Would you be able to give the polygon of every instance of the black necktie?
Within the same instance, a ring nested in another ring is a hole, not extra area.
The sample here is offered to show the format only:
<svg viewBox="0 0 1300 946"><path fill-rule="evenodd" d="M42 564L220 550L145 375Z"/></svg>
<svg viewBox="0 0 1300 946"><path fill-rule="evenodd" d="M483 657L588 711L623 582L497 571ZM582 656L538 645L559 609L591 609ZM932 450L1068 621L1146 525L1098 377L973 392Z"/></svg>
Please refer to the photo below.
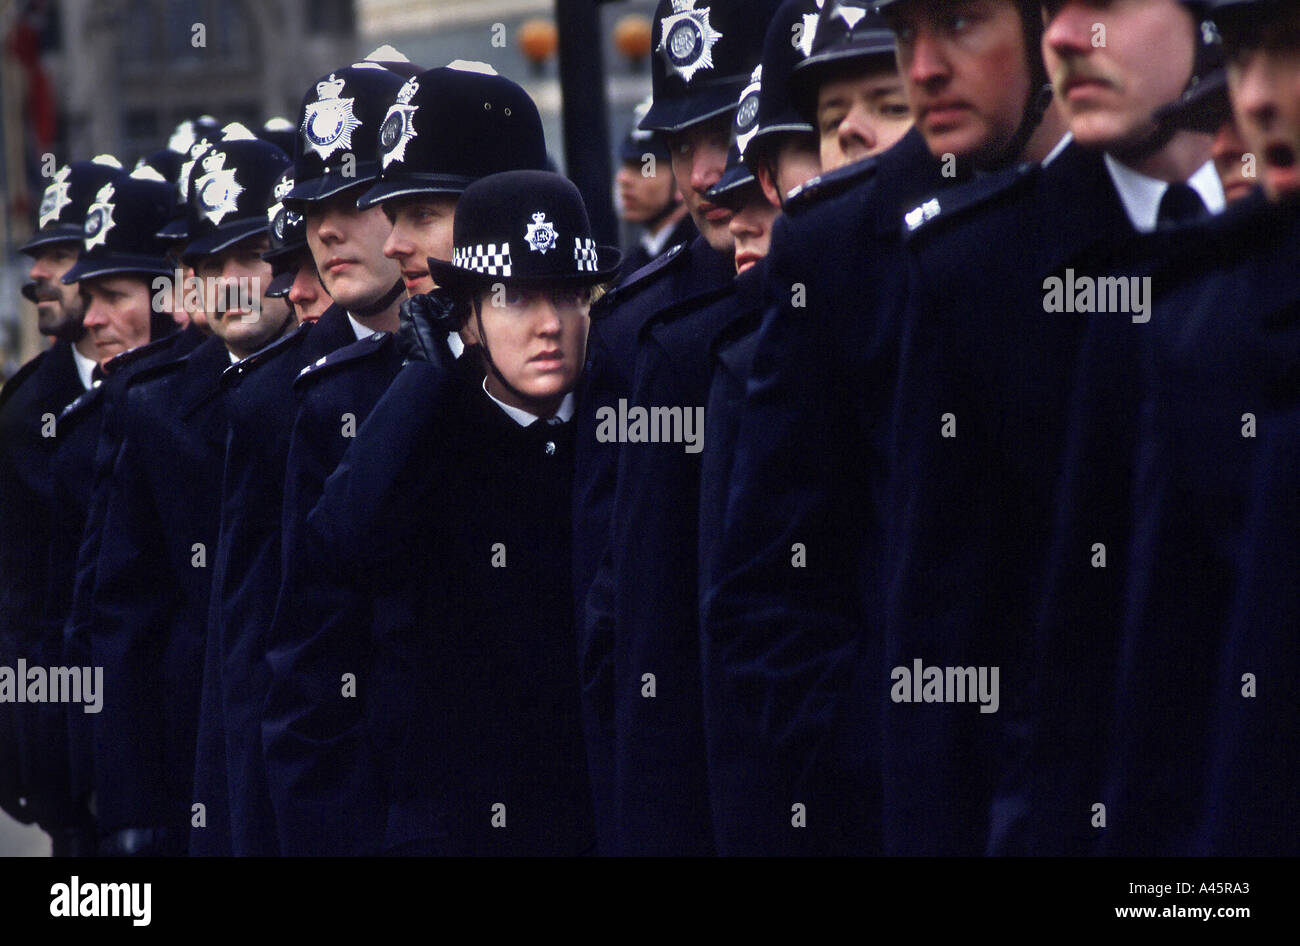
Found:
<svg viewBox="0 0 1300 946"><path fill-rule="evenodd" d="M1174 183L1169 185L1161 200L1158 212L1157 227L1161 229L1185 225L1208 216L1207 208L1198 193L1190 186L1185 183Z"/></svg>

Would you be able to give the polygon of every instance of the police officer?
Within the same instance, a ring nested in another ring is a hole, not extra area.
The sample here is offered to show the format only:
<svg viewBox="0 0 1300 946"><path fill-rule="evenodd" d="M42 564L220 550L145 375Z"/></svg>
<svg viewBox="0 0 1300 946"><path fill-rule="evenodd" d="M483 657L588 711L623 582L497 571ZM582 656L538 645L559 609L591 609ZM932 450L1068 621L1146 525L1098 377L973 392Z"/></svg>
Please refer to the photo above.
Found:
<svg viewBox="0 0 1300 946"><path fill-rule="evenodd" d="M580 638L586 719L602 850L628 854L706 854L714 851L706 776L699 664L694 541L699 466L675 462L685 444L621 444L599 434L597 418L641 402L642 354L657 346L651 327L671 315L684 316L734 291L733 241L727 227L732 214L705 196L723 173L736 101L758 61L765 27L777 4L714 3L706 10L685 10L661 1L653 31L653 103L640 127L666 133L678 182L701 236L690 245L670 253L618 288L595 321L588 349L589 372L578 397L578 472L575 485L575 591L583 627ZM702 409L703 391L694 396L688 388L673 395L684 416Z"/></svg>
<svg viewBox="0 0 1300 946"><path fill-rule="evenodd" d="M786 214L775 224L765 292L767 306L759 333L732 466L727 517L712 581L700 590L710 675L718 704L733 707L727 720L739 757L765 758L770 783L750 793L755 805L736 809L736 851L868 852L881 850L881 749L875 683L880 676L885 517L885 477L890 415L909 280L898 220L909 206L979 168L991 170L1008 161L1043 156L1064 133L1059 115L1042 105L1044 77L1037 52L1038 10L1000 2L976 31L981 56L929 23L942 14L934 4L915 3L896 11L903 36L919 35L923 50L899 44L899 71L918 110L941 97L963 100L969 108L958 122L919 122L891 149L814 178L786 202ZM860 55L864 74L878 64L883 23L860 8L841 5L823 11L813 45L842 76ZM1015 81L986 85L984 75L997 69ZM794 98L810 109L815 96L810 88Z"/></svg>
<svg viewBox="0 0 1300 946"><path fill-rule="evenodd" d="M1046 64L1074 138L1040 165L976 183L907 216L916 279L909 302L892 452L891 582L887 608L886 669L892 676L885 710L887 847L911 851L1082 852L1099 837L1089 820L1102 746L1095 723L1106 714L1106 669L1113 648L1113 605L1121 599L1111 570L1091 566L1092 541L1123 548L1123 537L1080 541L1101 531L1095 495L1108 492L1111 482L1094 483L1088 465L1064 457L1091 455L1100 443L1094 423L1125 406L1086 393L1136 355L1127 316L1108 313L1068 317L1048 293L1051 280L1139 264L1146 251L1119 245L1142 231L1155 231L1161 197L1191 176L1207 207L1223 206L1203 135L1160 126L1155 113L1198 79L1192 65L1204 36L1187 11L1163 0L1101 11L1078 4L1047 4ZM951 693L929 694L909 679L930 666L999 675L999 696L987 692L981 712ZM1099 21L1111 39L1103 52L1083 35ZM1090 258L1114 250L1118 262L1101 264ZM934 126L951 120L940 110L928 120ZM971 261L959 277L952 264L957 258ZM1015 247L1011 253L980 251L984 247ZM1156 38L1169 48L1153 57Z"/></svg>
<svg viewBox="0 0 1300 946"><path fill-rule="evenodd" d="M270 298L287 299L297 322L316 322L331 305L332 301L320 281L306 238L305 226L301 214L284 207L283 198L294 187L294 172L290 166L272 188L272 202L267 209L267 233L269 248L261 257L272 266L272 276L263 293Z"/></svg>
<svg viewBox="0 0 1300 946"><path fill-rule="evenodd" d="M228 130L222 142L203 152L192 172L190 234L182 259L197 270L211 336L182 359L139 372L128 388L122 406L121 440L105 507L104 530L95 576L91 641L97 664L104 666L105 684L115 696L96 720L96 782L98 807L109 853L184 854L192 817L222 838L227 830L224 806L207 792L209 775L196 797L194 779L195 751L209 587L208 554L216 545L218 490L226 432L219 377L231 361L252 352L283 331L289 315L282 300L262 305L259 285L269 279L269 266L263 260L266 197L289 157L244 130Z"/></svg>
<svg viewBox="0 0 1300 946"><path fill-rule="evenodd" d="M620 145L618 170L615 176L620 214L624 221L640 229L635 245L628 248L624 256L623 272L626 279L670 247L691 241L697 233L671 169L671 156L662 135L636 127L652 103L647 99L635 108L632 124Z"/></svg>
<svg viewBox="0 0 1300 946"><path fill-rule="evenodd" d="M55 487L45 604L42 616L43 632L63 638L63 664L70 666L95 666L87 624L73 622L73 588L93 574L95 562L89 560L89 552L99 550L98 536L90 535L87 525L94 489L106 478L98 472L111 468L117 442L103 433L135 374L153 364L183 355L202 342L202 333L190 326L178 333L171 312L155 304L154 279L171 277L165 245L155 234L170 218L173 208L172 187L153 170L145 167L128 175L122 172L99 188L87 210L83 227L83 244L76 263L63 277L66 282L80 281L86 309L85 324L96 343L103 379L62 409L58 418L58 443L52 465ZM73 796L85 804L94 790L92 736L93 717L76 705L67 707Z"/></svg>
<svg viewBox="0 0 1300 946"><path fill-rule="evenodd" d="M90 385L97 362L95 345L82 322L84 311L76 285L64 285L60 279L74 263L81 244L81 223L96 192L122 168L115 158L103 154L92 161L73 162L58 169L46 189L39 209L38 230L20 249L34 259L23 294L36 303L39 331L53 339L53 345L21 368L0 390L0 492L6 498L0 511L0 555L7 580L0 604L0 663L10 666L21 655L32 665L59 666L62 637L37 638L40 595L45 587L53 485L49 467L57 440L56 414ZM0 711L0 753L7 759L0 804L23 822L35 818L52 837L55 856L93 851L93 836L88 837L86 812L74 812L69 795L66 735L60 711L48 712L39 704L28 704L20 755L18 705L6 704Z"/></svg>
<svg viewBox="0 0 1300 946"><path fill-rule="evenodd" d="M1211 12L1223 36L1231 99L1246 149L1260 158L1259 179L1272 211L1245 228L1267 246L1264 253L1251 239L1222 245L1240 254L1228 257L1227 275L1235 284L1224 295L1251 315L1266 370L1260 374L1257 453L1246 491L1247 503L1230 619L1213 692L1214 718L1206 793L1201 804L1202 824L1193 849L1199 854L1294 855L1300 819L1294 792L1287 789L1299 764L1295 738L1299 715L1293 689L1281 683L1298 672L1294 632L1300 607L1294 575L1298 566L1294 537L1300 525L1294 486L1300 466L1300 409L1292 383L1297 362L1295 301L1300 294L1293 265L1297 231L1294 199L1297 192L1294 164L1300 145L1295 78L1300 58L1295 42L1296 11L1288 5L1267 0L1217 0ZM1248 696L1246 673L1253 685Z"/></svg>
<svg viewBox="0 0 1300 946"><path fill-rule="evenodd" d="M593 850L594 836L576 684L576 648L569 598L569 493L572 465L573 386L581 369L591 290L616 275L618 251L595 246L580 195L572 184L552 172L518 171L489 176L469 186L458 206L453 261L428 260L438 292L410 300L404 319L422 342L378 404L310 514L308 555L330 582L380 596L372 625L333 636L306 685L333 702L338 668L358 667L358 679L375 681L359 694L365 728L357 763L377 768L387 829L374 842L390 853L459 854L578 854ZM330 549L346 546L385 576L380 590ZM466 356L454 362L443 337L454 324L471 340ZM449 511L438 495L456 495L456 509ZM427 318L430 306L451 321Z"/></svg>
<svg viewBox="0 0 1300 946"><path fill-rule="evenodd" d="M835 3L821 12L815 33L805 32L803 39L808 54L795 65L788 84L788 95L798 113L813 126L822 170L829 171L888 149L908 131L912 123L903 77L899 75L892 37L877 13L866 5Z"/></svg>
<svg viewBox="0 0 1300 946"><path fill-rule="evenodd" d="M266 715L268 760L283 766L288 779L300 768L313 770L313 784L284 799L298 810L296 822L279 826L285 841L314 850L349 850L348 845L374 845L378 830L363 836L364 822L358 817L355 831L337 837L324 837L310 818L338 819L340 812L373 807L373 791L334 790L321 757L346 746L336 741L338 718L322 719L301 682L310 678L310 662L328 651L332 635L366 625L373 604L369 595L345 595L342 589L321 587L320 575L299 566L294 536L356 431L399 368L403 358L390 332L372 334L306 370L295 385L301 399L287 470L284 545L285 579L279 596L294 603L291 610L279 609L273 631L273 684ZM520 86L499 76L487 64L456 61L447 67L416 74L390 93L378 124L376 179L371 187L354 197L358 213L392 220L381 249L401 270L397 288L409 293L432 288L427 260L451 254L451 229L459 193L481 173L511 168L543 168L546 158L541 122L534 104ZM303 792L310 792L314 807L301 806ZM340 437L340 421L351 431Z"/></svg>

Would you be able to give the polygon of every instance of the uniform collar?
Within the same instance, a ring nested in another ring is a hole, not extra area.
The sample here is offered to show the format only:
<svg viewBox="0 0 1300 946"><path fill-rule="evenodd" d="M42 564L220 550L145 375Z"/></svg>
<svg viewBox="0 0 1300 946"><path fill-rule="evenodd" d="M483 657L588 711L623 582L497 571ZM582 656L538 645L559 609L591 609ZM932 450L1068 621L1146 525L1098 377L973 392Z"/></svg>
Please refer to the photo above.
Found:
<svg viewBox="0 0 1300 946"><path fill-rule="evenodd" d="M676 222L661 228L658 233L651 233L648 229L643 232L641 238L641 243L651 259L657 258L666 248L676 230Z"/></svg>
<svg viewBox="0 0 1300 946"><path fill-rule="evenodd" d="M504 412L513 420L522 427L527 427L540 419L538 416L513 406L504 403L491 394L486 387L486 377L482 383L484 393ZM554 417L547 419L547 424L556 425L568 422L573 416L575 409L575 398L573 393L569 392L564 397Z"/></svg>
<svg viewBox="0 0 1300 946"><path fill-rule="evenodd" d="M357 341L370 337L375 331L368 328L361 323L349 313L346 314Z"/></svg>
<svg viewBox="0 0 1300 946"><path fill-rule="evenodd" d="M95 360L84 355L74 346L71 346L78 376L84 389L90 389L92 382L92 374L97 364Z"/></svg>
<svg viewBox="0 0 1300 946"><path fill-rule="evenodd" d="M1130 222L1139 233L1150 233L1156 229L1160 204L1169 184L1133 170L1106 153L1102 157ZM1199 194L1210 214L1216 215L1222 212L1226 203L1221 182L1211 161L1207 161L1185 182Z"/></svg>

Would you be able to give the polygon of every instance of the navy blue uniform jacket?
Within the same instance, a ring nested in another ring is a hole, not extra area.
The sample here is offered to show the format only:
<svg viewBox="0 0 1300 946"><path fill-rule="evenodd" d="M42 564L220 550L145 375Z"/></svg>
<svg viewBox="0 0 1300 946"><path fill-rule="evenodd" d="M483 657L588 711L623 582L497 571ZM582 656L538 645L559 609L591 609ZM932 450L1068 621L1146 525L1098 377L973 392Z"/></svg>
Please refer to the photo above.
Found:
<svg viewBox="0 0 1300 946"><path fill-rule="evenodd" d="M94 722L96 791L100 824L107 832L130 827L177 828L176 849L184 851L192 804L204 802L193 795L194 755L211 571L209 560L216 548L220 478L226 435L220 374L230 363L226 346L215 336L203 342L184 358L140 373L125 395L122 435L104 515L104 532L95 572L91 650L96 664L104 667L105 703Z"/></svg>
<svg viewBox="0 0 1300 946"><path fill-rule="evenodd" d="M774 227L759 329L735 447L724 527L712 572L701 589L710 775L721 852L729 854L870 852L879 849L879 725L865 702L859 677L879 674L878 578L886 424L896 369L900 313L906 295L905 268L900 261L902 212L946 182L919 133L912 132L884 155L814 178L792 199Z"/></svg>
<svg viewBox="0 0 1300 946"><path fill-rule="evenodd" d="M735 267L731 255L717 253L701 236L688 245L673 249L628 279L593 308L584 373L577 390L573 531L573 582L578 631L584 718L602 854L617 853L614 792L616 763L615 696L612 674L614 646L611 603L616 593L607 564L603 587L592 588L611 543L614 492L621 445L596 441L598 413L602 408L618 409L619 400L631 398L639 335L650 320L699 308L732 291ZM708 805L702 797L695 804Z"/></svg>
<svg viewBox="0 0 1300 946"><path fill-rule="evenodd" d="M62 408L84 391L77 369L72 344L59 341L27 363L0 389L0 575L0 665L13 667L19 655L31 665L61 666L62 633L38 635L45 627L37 620L45 587L53 484L50 465L57 442L57 417ZM56 822L67 819L69 784L66 733L61 712L46 713L44 704L0 705L0 757L5 760L0 776L0 805L20 818ZM52 726L42 725L39 717L52 716ZM16 805L21 796L28 800L25 811Z"/></svg>
<svg viewBox="0 0 1300 946"><path fill-rule="evenodd" d="M222 375L229 426L222 481L220 538L212 566L212 591L195 780L197 793L217 801L209 805L208 829L194 829L191 839L191 853L257 856L278 853L279 846L263 761L261 723L269 672L265 657L267 635L281 578L280 527L285 466L296 405L291 386L302 369L330 352L356 340L344 309L332 305L316 323L308 323L227 369ZM229 826L224 847L216 828L224 818Z"/></svg>

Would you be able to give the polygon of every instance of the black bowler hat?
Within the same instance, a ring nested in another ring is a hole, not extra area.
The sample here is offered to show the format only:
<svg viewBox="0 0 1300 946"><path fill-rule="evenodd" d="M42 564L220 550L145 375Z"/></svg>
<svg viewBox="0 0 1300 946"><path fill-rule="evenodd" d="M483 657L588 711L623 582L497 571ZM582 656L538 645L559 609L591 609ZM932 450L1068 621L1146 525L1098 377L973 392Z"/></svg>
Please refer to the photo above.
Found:
<svg viewBox="0 0 1300 946"><path fill-rule="evenodd" d="M749 161L780 142L782 135L794 134L815 135L815 129L806 116L796 109L790 95L789 81L794 69L811 53L821 14L823 0L784 0L769 27L765 39L762 60L762 80L757 101L757 126L746 152Z"/></svg>
<svg viewBox="0 0 1300 946"><path fill-rule="evenodd" d="M167 243L156 234L169 217L173 206L172 187L152 168L142 168L127 174L122 170L98 190L86 213L83 226L83 245L76 262L62 278L64 284L111 275L132 274L155 276L171 274L172 267L166 258Z"/></svg>
<svg viewBox="0 0 1300 946"><path fill-rule="evenodd" d="M407 80L390 99L385 116L378 129L379 181L358 199L357 208L364 209L390 199L420 194L460 194L477 178L510 170L546 169L547 159L543 128L536 105L520 85L499 75L487 64L456 61L445 67L431 69Z"/></svg>
<svg viewBox="0 0 1300 946"><path fill-rule="evenodd" d="M81 241L85 214L95 195L104 184L123 172L122 166L113 156L105 154L88 161L73 162L59 168L45 189L38 212L37 232L19 248L22 252L30 254L39 247L56 242Z"/></svg>
<svg viewBox="0 0 1300 946"><path fill-rule="evenodd" d="M754 69L750 83L742 92L732 125L732 139L728 152L727 163L722 176L705 195L712 201L722 202L726 206L734 206L742 201L742 193L748 186L758 184L750 164L744 158L759 129L758 112L761 95L763 69L761 65Z"/></svg>
<svg viewBox="0 0 1300 946"><path fill-rule="evenodd" d="M641 162L647 154L653 155L657 160L670 161L671 155L665 136L658 132L643 130L638 126L651 107L653 101L648 97L636 106L630 128L621 143L619 151L619 160L624 163L633 162Z"/></svg>
<svg viewBox="0 0 1300 946"><path fill-rule="evenodd" d="M594 244L587 211L577 187L564 176L545 171L525 170L507 172L483 178L468 186L459 200L453 228L453 258L451 262L428 258L429 272L438 286L454 290L486 287L498 282L567 282L594 284L608 281L615 277L622 257L617 249Z"/></svg>
<svg viewBox="0 0 1300 946"><path fill-rule="evenodd" d="M809 55L794 66L789 78L789 91L794 107L810 121L815 121L818 87L836 72L858 65L865 70L873 61L882 65L893 65L895 61L895 39L883 16L865 0L856 3L834 2L828 1L828 7L822 11Z"/></svg>
<svg viewBox="0 0 1300 946"><path fill-rule="evenodd" d="M377 149L380 128L389 105L403 84L404 77L378 63L363 61L330 73L317 82L304 98L298 113L298 149L295 155L295 187L284 199L287 206L301 211L303 204L324 200L349 188L372 182L378 176L379 168Z"/></svg>
<svg viewBox="0 0 1300 946"><path fill-rule="evenodd" d="M210 148L201 156L191 173L189 242L182 253L182 260L189 265L201 257L218 253L245 239L263 234L267 228L266 208L276 180L290 163L289 157L273 143L254 137L245 128L242 133L229 132L224 140Z"/></svg>
<svg viewBox="0 0 1300 946"><path fill-rule="evenodd" d="M643 129L672 133L731 111L761 55L766 28L778 6L779 0L658 0L651 40L653 105L639 126Z"/></svg>

